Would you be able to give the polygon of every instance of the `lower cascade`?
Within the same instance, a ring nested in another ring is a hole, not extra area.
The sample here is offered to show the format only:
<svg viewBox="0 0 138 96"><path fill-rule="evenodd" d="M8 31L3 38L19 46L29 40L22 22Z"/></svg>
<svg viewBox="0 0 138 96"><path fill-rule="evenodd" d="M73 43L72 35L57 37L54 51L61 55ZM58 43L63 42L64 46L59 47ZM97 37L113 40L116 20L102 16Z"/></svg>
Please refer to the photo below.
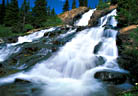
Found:
<svg viewBox="0 0 138 96"><path fill-rule="evenodd" d="M8 76L0 79L0 83L2 87L3 84L10 83L16 81L20 79L25 80L32 82L40 87L41 91L39 95L34 93L34 94L28 96L115 96L116 92L120 90L125 89L126 86L130 86L127 80L127 76L128 72L124 70L119 68L117 61L118 56L118 52L116 42L116 37L119 31L114 30L117 25L117 21L115 20L114 15L116 15L116 10L113 10L112 12L102 17L99 21L99 26L85 29L81 31L77 32L76 29L70 29L64 34L59 35L56 39L62 40L67 42L62 46L58 46L58 50L52 53L47 59L43 59L38 62L35 65L28 69ZM33 42L39 42L46 32L48 34L53 31L58 30L58 28L49 28L51 29L39 31L41 32L35 33L25 37L19 37L17 43L10 44L4 45L0 45L0 53L7 52L4 54L0 54L0 62L4 62L7 59L14 53L20 51L23 46L28 43ZM94 12L90 9L81 19L85 20L86 16L90 17L89 14ZM65 40L71 36L73 37L69 40ZM79 27L82 24L78 23ZM105 28L107 25L109 28ZM48 39L50 35L47 35Z"/></svg>

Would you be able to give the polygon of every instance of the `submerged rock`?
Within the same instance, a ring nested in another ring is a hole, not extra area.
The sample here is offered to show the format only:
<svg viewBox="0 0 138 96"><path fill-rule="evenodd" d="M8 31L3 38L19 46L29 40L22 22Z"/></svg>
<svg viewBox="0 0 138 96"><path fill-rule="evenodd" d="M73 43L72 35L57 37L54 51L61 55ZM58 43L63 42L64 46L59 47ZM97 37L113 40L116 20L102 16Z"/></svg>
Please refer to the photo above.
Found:
<svg viewBox="0 0 138 96"><path fill-rule="evenodd" d="M127 80L127 75L124 73L123 73L112 71L108 72L110 71L98 71L100 72L96 72L94 76L95 78L103 81L108 83L117 84L121 84L126 82Z"/></svg>
<svg viewBox="0 0 138 96"><path fill-rule="evenodd" d="M32 83L29 81L24 79L16 78L14 82L17 83Z"/></svg>

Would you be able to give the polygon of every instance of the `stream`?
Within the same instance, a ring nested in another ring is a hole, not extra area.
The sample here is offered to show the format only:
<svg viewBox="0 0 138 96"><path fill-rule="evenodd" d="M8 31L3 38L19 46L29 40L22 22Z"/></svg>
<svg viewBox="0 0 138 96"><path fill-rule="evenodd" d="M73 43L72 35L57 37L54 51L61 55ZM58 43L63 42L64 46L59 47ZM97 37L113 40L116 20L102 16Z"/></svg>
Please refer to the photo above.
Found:
<svg viewBox="0 0 138 96"><path fill-rule="evenodd" d="M82 18L74 23L74 27L70 27L63 31L63 29L59 27L55 27L30 34L30 35L18 37L18 41L15 43L8 43L0 45L0 63L4 64L4 66L10 67L12 71L17 70L18 71L8 75L0 78L0 96L116 96L116 93L127 88L131 86L127 81L120 77L124 75L130 73L120 68L117 62L118 55L118 51L116 43L116 38L118 31L114 29L117 27L117 22L115 19L116 14L116 10L114 10L110 13L100 18L99 23L97 27L87 28L81 31L77 31L78 26L87 26L89 20L95 9L93 9L83 14ZM119 78L125 82L121 83L117 81L112 81L112 77L115 78L114 74L122 74L116 77ZM10 64L14 57L14 63L13 65ZM109 72L109 75L102 78L104 72L106 76ZM110 28L106 28L107 25ZM32 51L26 51L30 49ZM103 78L108 78L106 80ZM110 76L113 72L113 75Z"/></svg>

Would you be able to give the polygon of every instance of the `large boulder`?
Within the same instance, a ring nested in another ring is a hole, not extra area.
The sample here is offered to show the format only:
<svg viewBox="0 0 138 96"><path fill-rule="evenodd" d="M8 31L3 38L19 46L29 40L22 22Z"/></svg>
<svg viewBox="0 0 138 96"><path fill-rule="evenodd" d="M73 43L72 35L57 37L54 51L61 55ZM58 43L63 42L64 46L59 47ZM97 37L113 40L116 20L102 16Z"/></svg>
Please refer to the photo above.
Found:
<svg viewBox="0 0 138 96"><path fill-rule="evenodd" d="M3 39L0 38L0 43L4 43Z"/></svg>
<svg viewBox="0 0 138 96"><path fill-rule="evenodd" d="M98 10L94 11L93 15L92 15L90 20L89 21L88 27L89 26L97 26L99 19L103 16L104 16L109 13L113 10L117 8L117 5L112 5L108 8L106 8L102 10Z"/></svg>
<svg viewBox="0 0 138 96"><path fill-rule="evenodd" d="M108 83L115 84L120 84L125 83L127 79L127 75L125 73L121 73L116 71L98 71L100 72L96 72L94 76L95 78Z"/></svg>
<svg viewBox="0 0 138 96"><path fill-rule="evenodd" d="M74 21L78 20L78 19L82 17L80 16L89 10L89 8L85 7L78 7L80 8L71 9L73 10L69 11L63 13L59 15L58 16L64 23L69 25L73 25Z"/></svg>
<svg viewBox="0 0 138 96"><path fill-rule="evenodd" d="M5 43L16 43L18 40L18 36L12 36L10 37L4 37L2 38Z"/></svg>

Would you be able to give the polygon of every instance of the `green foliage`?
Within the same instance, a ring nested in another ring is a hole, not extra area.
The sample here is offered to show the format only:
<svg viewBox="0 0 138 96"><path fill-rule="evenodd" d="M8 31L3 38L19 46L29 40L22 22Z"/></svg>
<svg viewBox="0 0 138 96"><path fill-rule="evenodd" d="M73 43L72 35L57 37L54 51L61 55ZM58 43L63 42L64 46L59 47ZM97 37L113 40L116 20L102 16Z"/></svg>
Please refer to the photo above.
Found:
<svg viewBox="0 0 138 96"><path fill-rule="evenodd" d="M30 24L25 24L24 28L24 32L26 32L33 29L33 26Z"/></svg>
<svg viewBox="0 0 138 96"><path fill-rule="evenodd" d="M117 18L119 22L119 26L122 27L134 24L138 24L138 18L137 20L138 16L138 15L135 14L138 13L138 5L137 7L138 3L138 0L118 0L118 9L117 7L118 14L117 12L118 17Z"/></svg>
<svg viewBox="0 0 138 96"><path fill-rule="evenodd" d="M111 5L114 5L118 3L118 0L111 0Z"/></svg>
<svg viewBox="0 0 138 96"><path fill-rule="evenodd" d="M7 27L0 25L0 37L6 37L12 34L11 29L8 27Z"/></svg>
<svg viewBox="0 0 138 96"><path fill-rule="evenodd" d="M79 0L79 6L83 6L84 2L83 4L83 0Z"/></svg>
<svg viewBox="0 0 138 96"><path fill-rule="evenodd" d="M138 96L137 89L138 91L138 86L134 86L131 90L126 91L118 94L118 96Z"/></svg>
<svg viewBox="0 0 138 96"><path fill-rule="evenodd" d="M72 7L72 9L76 8L76 0L73 0Z"/></svg>
<svg viewBox="0 0 138 96"><path fill-rule="evenodd" d="M32 11L32 15L34 16L33 20L34 18L34 23L33 24L36 28L41 27L43 27L42 23L45 22L46 22L46 16L47 16L46 12L47 4L46 0L36 0L35 3L35 5Z"/></svg>
<svg viewBox="0 0 138 96"><path fill-rule="evenodd" d="M47 19L47 21L43 23L43 26L46 27L56 26L61 25L63 24L61 19L56 16L48 16Z"/></svg>
<svg viewBox="0 0 138 96"><path fill-rule="evenodd" d="M88 0L84 0L84 6L86 6L87 8L88 4Z"/></svg>
<svg viewBox="0 0 138 96"><path fill-rule="evenodd" d="M103 0L99 0L99 5L98 3L97 9L100 10L107 8L110 6L107 2L103 2Z"/></svg>
<svg viewBox="0 0 138 96"><path fill-rule="evenodd" d="M51 12L51 15L54 16L56 15L54 7Z"/></svg>
<svg viewBox="0 0 138 96"><path fill-rule="evenodd" d="M4 24L7 26L16 26L19 19L19 11L18 4L17 0L11 0L11 3L7 6L6 11L5 17L4 20Z"/></svg>
<svg viewBox="0 0 138 96"><path fill-rule="evenodd" d="M136 83L138 80L138 70L137 72L138 66L138 28L130 31L129 32L129 36L128 34L125 40L125 42L123 42L122 46L123 50L121 51L122 57L119 61L119 65L123 68L129 71L130 71L131 76L134 80L133 79L132 83Z"/></svg>
<svg viewBox="0 0 138 96"><path fill-rule="evenodd" d="M69 1L67 0L66 1L63 7L63 12L69 11Z"/></svg>
<svg viewBox="0 0 138 96"><path fill-rule="evenodd" d="M2 0L2 4L0 4L0 24L3 24L4 22L5 10L5 0Z"/></svg>
<svg viewBox="0 0 138 96"><path fill-rule="evenodd" d="M79 6L86 6L87 8L88 4L88 0L79 0Z"/></svg>
<svg viewBox="0 0 138 96"><path fill-rule="evenodd" d="M4 37L17 36L25 35L27 33L21 33L13 32L15 31L11 28L13 27L6 27L2 25L0 25L0 37ZM17 30L18 30L18 29L17 28Z"/></svg>
<svg viewBox="0 0 138 96"><path fill-rule="evenodd" d="M19 16L20 27L19 25L20 29L21 30L19 31L24 32L24 29L26 23L27 23L30 13L29 15L30 6L29 5L30 3L25 0L24 1L20 9Z"/></svg>

